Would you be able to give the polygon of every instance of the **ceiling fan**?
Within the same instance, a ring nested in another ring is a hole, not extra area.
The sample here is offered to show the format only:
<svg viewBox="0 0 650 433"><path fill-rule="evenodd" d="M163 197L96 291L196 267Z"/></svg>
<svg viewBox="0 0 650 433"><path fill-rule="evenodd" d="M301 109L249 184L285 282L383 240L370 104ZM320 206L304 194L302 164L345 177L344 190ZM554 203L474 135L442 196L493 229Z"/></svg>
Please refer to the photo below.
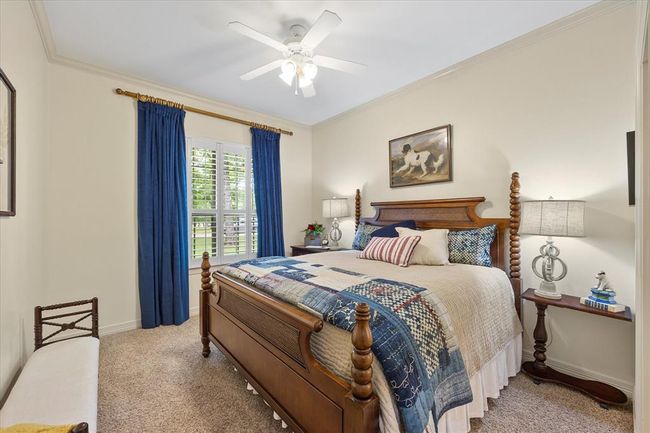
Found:
<svg viewBox="0 0 650 433"><path fill-rule="evenodd" d="M367 65L320 55L314 55L313 51L342 21L337 14L330 11L324 10L312 27L307 31L304 26L297 24L290 27L291 36L282 43L237 21L229 23L229 28L257 41L269 46L281 52L284 58L271 62L240 76L241 80L250 80L277 69L281 69L280 79L293 88L296 96L300 88L304 97L312 97L316 94L313 81L317 74L319 66L349 73L359 73L365 71Z"/></svg>

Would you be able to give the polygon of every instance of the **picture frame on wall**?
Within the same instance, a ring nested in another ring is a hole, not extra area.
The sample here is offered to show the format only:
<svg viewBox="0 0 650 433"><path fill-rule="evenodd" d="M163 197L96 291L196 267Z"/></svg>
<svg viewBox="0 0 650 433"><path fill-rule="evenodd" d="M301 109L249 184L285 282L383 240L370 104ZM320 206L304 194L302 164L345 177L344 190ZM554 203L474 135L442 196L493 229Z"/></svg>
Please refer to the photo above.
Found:
<svg viewBox="0 0 650 433"><path fill-rule="evenodd" d="M0 216L16 216L16 102L16 93L15 89L4 72L0 68Z"/></svg>
<svg viewBox="0 0 650 433"><path fill-rule="evenodd" d="M627 158L628 180L628 200L630 206L635 206L635 131L630 131L626 133L627 154Z"/></svg>
<svg viewBox="0 0 650 433"><path fill-rule="evenodd" d="M450 124L389 140L389 172L391 188L451 181L452 177L452 128Z"/></svg>

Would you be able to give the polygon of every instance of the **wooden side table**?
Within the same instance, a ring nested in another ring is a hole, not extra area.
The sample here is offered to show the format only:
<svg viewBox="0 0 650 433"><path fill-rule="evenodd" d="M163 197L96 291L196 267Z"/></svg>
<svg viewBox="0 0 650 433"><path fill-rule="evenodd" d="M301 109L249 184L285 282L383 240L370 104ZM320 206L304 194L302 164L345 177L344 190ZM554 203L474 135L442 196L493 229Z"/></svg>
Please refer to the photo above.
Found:
<svg viewBox="0 0 650 433"><path fill-rule="evenodd" d="M345 248L339 248L341 247L333 248L310 248L303 245L291 245L292 253L292 257L310 254L328 252L335 251L339 251L348 250Z"/></svg>
<svg viewBox="0 0 650 433"><path fill-rule="evenodd" d="M544 381L562 384L578 390L590 396L599 402L600 406L607 409L609 404L618 405L624 404L628 401L626 396L623 392L612 386L600 382L581 379L559 372L546 365L546 343L548 338L545 326L545 311L549 305L561 308L565 308L608 317L619 320L632 321L631 311L628 306L624 312L612 313L580 304L580 298L569 295L564 295L558 300L545 298L535 295L534 289L529 289L522 294L521 298L534 302L537 308L537 320L533 335L535 340L534 351L535 361L523 362L522 369L525 374L531 377L536 384Z"/></svg>

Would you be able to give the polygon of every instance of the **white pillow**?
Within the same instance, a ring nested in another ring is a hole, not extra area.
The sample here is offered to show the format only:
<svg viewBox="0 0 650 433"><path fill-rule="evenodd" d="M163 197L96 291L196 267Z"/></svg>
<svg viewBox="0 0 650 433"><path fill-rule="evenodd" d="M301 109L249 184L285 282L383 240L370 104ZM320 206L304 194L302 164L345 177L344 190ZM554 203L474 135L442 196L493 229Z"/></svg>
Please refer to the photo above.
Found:
<svg viewBox="0 0 650 433"><path fill-rule="evenodd" d="M419 236L421 239L415 248L409 261L409 265L417 264L428 265L444 265L449 264L448 236L449 230L445 229L415 230L402 227L396 227L399 237L412 236Z"/></svg>

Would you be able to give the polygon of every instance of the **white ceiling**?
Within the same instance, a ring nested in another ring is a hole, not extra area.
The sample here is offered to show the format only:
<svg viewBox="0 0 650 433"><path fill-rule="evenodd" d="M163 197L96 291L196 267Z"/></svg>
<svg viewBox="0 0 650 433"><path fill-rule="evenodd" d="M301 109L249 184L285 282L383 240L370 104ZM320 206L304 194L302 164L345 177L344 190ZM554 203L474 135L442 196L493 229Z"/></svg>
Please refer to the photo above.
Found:
<svg viewBox="0 0 650 433"><path fill-rule="evenodd" d="M74 1L44 1L57 55L257 111L305 124L312 125L362 104L595 3L591 1L317 1ZM317 49L315 53L368 64L368 70L359 77L321 68L315 81L317 96L308 99L295 95L273 72L252 81L240 81L239 75L282 56L279 52L227 29L228 21L240 21L281 41L287 38L289 25L297 23L310 26L325 8L337 13L344 21Z"/></svg>

